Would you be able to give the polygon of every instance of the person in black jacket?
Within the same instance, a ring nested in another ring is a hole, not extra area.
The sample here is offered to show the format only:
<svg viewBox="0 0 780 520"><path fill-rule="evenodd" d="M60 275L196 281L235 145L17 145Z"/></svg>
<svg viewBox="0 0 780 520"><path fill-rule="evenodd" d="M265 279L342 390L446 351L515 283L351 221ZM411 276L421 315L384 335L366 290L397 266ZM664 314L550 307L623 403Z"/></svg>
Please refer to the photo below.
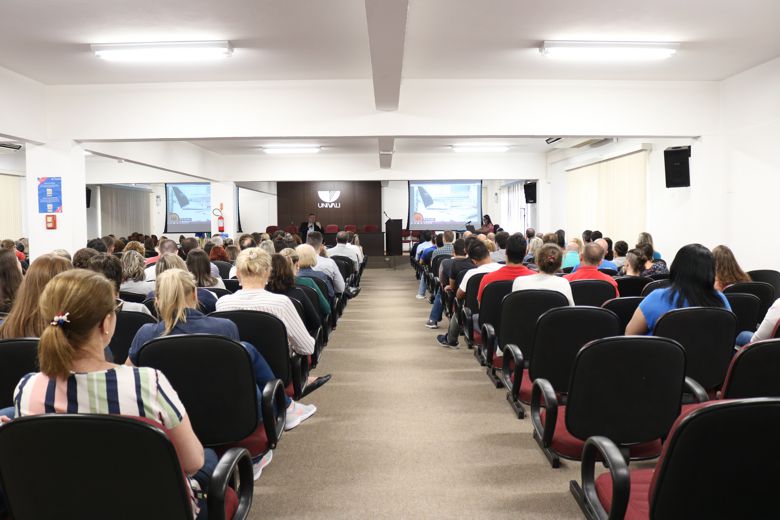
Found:
<svg viewBox="0 0 780 520"><path fill-rule="evenodd" d="M322 323L319 313L304 291L295 285L295 276L290 258L277 253L272 255L271 262L271 272L266 287L269 292L284 295L291 299L300 302L304 310L303 321L310 334L314 335Z"/></svg>
<svg viewBox="0 0 780 520"><path fill-rule="evenodd" d="M299 228L299 233L301 237L303 243L305 243L307 235L310 231L316 231L322 233L323 229L321 225L317 220L315 213L310 213L306 222L302 222Z"/></svg>

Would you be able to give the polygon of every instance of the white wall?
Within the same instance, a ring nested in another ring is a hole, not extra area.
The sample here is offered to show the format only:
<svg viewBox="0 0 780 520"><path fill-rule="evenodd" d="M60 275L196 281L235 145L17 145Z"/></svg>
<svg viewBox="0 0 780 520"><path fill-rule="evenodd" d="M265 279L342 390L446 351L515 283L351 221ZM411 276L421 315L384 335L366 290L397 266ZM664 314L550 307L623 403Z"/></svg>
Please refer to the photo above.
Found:
<svg viewBox="0 0 780 520"><path fill-rule="evenodd" d="M385 231L385 222L387 218L384 214L385 212L392 219L402 219L402 228L408 227L408 181L386 181L381 189L381 201L383 213L381 218L382 224L382 231Z"/></svg>
<svg viewBox="0 0 780 520"><path fill-rule="evenodd" d="M41 143L46 141L47 137L46 126L46 94L44 85L40 83L0 67L0 136L4 136Z"/></svg>
<svg viewBox="0 0 780 520"><path fill-rule="evenodd" d="M274 194L256 191L243 188L239 188L239 208L242 230L244 233L259 232L265 232L266 227L270 225L277 225L277 196Z"/></svg>

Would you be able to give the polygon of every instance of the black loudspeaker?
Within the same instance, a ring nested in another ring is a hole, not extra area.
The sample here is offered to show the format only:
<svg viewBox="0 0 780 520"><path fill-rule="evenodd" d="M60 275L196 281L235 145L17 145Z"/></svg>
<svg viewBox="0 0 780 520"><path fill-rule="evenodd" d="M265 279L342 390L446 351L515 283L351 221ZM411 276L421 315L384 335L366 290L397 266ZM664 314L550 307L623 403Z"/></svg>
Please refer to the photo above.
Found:
<svg viewBox="0 0 780 520"><path fill-rule="evenodd" d="M90 208L91 204L91 199L92 191L90 188L86 188L86 207L89 208Z"/></svg>
<svg viewBox="0 0 780 520"><path fill-rule="evenodd" d="M671 147L664 150L666 185L667 188L690 187L690 180L689 159L691 155L691 146L682 146L680 147Z"/></svg>
<svg viewBox="0 0 780 520"><path fill-rule="evenodd" d="M526 203L537 203L537 184L538 183L534 182L524 184L525 197Z"/></svg>

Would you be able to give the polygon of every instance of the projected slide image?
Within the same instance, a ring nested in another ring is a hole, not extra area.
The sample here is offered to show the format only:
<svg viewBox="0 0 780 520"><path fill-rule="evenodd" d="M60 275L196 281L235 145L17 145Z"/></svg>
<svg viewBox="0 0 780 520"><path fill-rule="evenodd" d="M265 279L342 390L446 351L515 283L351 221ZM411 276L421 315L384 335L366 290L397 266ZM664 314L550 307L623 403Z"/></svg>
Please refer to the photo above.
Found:
<svg viewBox="0 0 780 520"><path fill-rule="evenodd" d="M481 220L481 181L451 182L416 182L410 181L409 187L410 229L462 229L468 221L479 227Z"/></svg>
<svg viewBox="0 0 780 520"><path fill-rule="evenodd" d="M167 213L166 226L166 232L192 233L211 231L211 204L210 183L194 183L192 184L166 184Z"/></svg>

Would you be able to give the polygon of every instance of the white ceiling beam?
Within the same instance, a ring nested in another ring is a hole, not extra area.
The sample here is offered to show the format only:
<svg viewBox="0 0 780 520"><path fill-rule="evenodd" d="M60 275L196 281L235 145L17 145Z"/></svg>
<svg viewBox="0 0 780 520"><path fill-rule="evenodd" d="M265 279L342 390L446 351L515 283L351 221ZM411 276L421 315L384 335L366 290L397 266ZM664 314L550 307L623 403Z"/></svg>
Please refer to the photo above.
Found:
<svg viewBox="0 0 780 520"><path fill-rule="evenodd" d="M379 137L378 139L379 161L381 169L391 169L392 161L394 150L394 145L395 137Z"/></svg>
<svg viewBox="0 0 780 520"><path fill-rule="evenodd" d="M383 111L394 111L398 109L399 103L408 5L408 0L365 0L376 109Z"/></svg>

